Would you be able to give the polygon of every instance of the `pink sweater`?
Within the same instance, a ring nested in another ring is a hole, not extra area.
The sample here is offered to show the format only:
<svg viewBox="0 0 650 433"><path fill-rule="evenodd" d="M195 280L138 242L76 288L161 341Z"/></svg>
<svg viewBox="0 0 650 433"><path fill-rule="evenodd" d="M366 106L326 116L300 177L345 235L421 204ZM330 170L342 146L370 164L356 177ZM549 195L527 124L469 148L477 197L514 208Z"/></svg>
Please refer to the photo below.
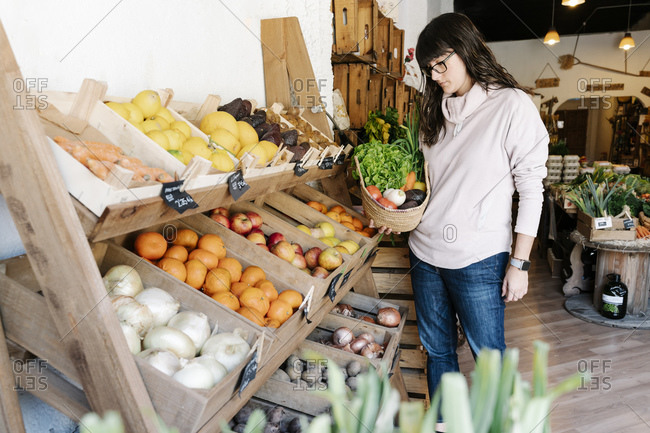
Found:
<svg viewBox="0 0 650 433"><path fill-rule="evenodd" d="M409 236L409 246L417 257L428 263L442 268L455 269L464 267L498 253L512 251L512 199L515 187L519 194L519 205L515 232L536 237L543 199L543 179L546 175L546 163L548 152L548 134L533 102L523 91L508 88L485 91L476 83L465 95L459 97L447 96L443 99L443 111L446 121L446 130L443 139L433 146L421 146L428 165L432 191L428 206L418 227Z"/></svg>

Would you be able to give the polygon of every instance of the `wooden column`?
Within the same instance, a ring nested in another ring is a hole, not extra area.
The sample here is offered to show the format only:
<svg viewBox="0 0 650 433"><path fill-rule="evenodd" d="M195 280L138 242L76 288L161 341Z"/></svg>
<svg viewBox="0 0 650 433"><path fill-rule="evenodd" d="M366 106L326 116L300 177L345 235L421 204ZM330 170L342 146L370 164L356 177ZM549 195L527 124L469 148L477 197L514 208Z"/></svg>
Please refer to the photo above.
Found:
<svg viewBox="0 0 650 433"><path fill-rule="evenodd" d="M0 433L25 433L25 431L22 414L17 395L15 391L15 381L12 366L7 347L4 330L0 316Z"/></svg>
<svg viewBox="0 0 650 433"><path fill-rule="evenodd" d="M53 154L37 115L34 109L14 109L16 102L27 107L30 100L23 87L15 83L24 83L4 29L0 23L0 190L5 199L45 298L56 329L81 378L84 389L93 410L101 412L111 409L120 411L129 432L156 432L155 418L151 402L113 310L92 253L55 162Z"/></svg>

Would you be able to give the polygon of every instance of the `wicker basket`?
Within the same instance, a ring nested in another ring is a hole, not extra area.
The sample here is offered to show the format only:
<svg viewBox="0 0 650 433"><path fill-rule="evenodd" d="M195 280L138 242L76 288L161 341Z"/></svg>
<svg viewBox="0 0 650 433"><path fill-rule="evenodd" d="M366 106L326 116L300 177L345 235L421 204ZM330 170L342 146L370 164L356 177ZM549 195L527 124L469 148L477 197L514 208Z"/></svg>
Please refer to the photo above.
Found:
<svg viewBox="0 0 650 433"><path fill-rule="evenodd" d="M359 163L355 156L356 167L360 182L363 208L366 216L374 221L375 227L389 226L392 231L403 232L411 231L417 227L427 206L430 196L430 187L427 162L425 161L424 166L425 180L427 189L425 198L422 204L417 207L408 209L388 209L382 206L372 198L366 189L364 180L360 170Z"/></svg>

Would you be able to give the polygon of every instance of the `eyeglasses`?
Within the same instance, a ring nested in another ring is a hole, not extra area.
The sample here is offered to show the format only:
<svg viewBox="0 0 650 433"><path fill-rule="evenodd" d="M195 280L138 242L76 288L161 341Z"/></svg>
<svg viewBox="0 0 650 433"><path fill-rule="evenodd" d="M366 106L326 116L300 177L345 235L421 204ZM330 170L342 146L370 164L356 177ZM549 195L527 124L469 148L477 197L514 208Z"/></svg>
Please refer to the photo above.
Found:
<svg viewBox="0 0 650 433"><path fill-rule="evenodd" d="M431 76L432 70L439 74L445 73L447 71L447 67L446 62L456 53L453 50L445 59L432 65L427 65L421 69L427 76Z"/></svg>

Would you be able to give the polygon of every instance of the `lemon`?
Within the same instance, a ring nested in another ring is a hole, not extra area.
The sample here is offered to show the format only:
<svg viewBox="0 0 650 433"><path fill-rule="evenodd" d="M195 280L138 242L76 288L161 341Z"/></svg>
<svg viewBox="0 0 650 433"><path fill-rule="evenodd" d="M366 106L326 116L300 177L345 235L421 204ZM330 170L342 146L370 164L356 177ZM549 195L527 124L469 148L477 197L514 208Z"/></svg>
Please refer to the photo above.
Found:
<svg viewBox="0 0 650 433"><path fill-rule="evenodd" d="M176 130L172 130L168 129L161 132L168 138L169 142L169 146L168 150L180 150L185 140L184 135L180 132Z"/></svg>
<svg viewBox="0 0 650 433"><path fill-rule="evenodd" d="M359 250L360 246L355 242L351 240L345 240L341 242L337 245L344 247L347 251L348 250L351 255L355 253Z"/></svg>
<svg viewBox="0 0 650 433"><path fill-rule="evenodd" d="M262 140L257 144L263 148L265 152L267 157L267 161L269 161L274 157L277 152L278 148L278 146L271 142L266 140Z"/></svg>
<svg viewBox="0 0 650 433"><path fill-rule="evenodd" d="M189 152L196 156L200 156L206 159L210 160L212 153L208 147L206 142L202 138L198 137L191 137L184 142L181 149L184 153Z"/></svg>
<svg viewBox="0 0 650 433"><path fill-rule="evenodd" d="M182 121L175 121L170 123L170 129L175 129L182 133L185 137L186 139L191 137L191 129L189 125L186 122Z"/></svg>
<svg viewBox="0 0 650 433"><path fill-rule="evenodd" d="M234 163L227 152L225 150L217 149L212 153L211 159L213 167L220 171L227 172L234 170Z"/></svg>
<svg viewBox="0 0 650 433"><path fill-rule="evenodd" d="M423 191L426 191L426 184L423 182L415 182L415 183L413 187L415 189L419 189Z"/></svg>
<svg viewBox="0 0 650 433"><path fill-rule="evenodd" d="M243 147L237 155L237 158L240 159L247 153L254 155L259 157L257 164L257 166L264 166L267 161L267 157L266 152L263 147L257 144L250 144Z"/></svg>
<svg viewBox="0 0 650 433"><path fill-rule="evenodd" d="M143 128L142 123L139 123L133 122L129 120L129 124L130 123L134 126L139 130L144 133L146 133L145 129Z"/></svg>
<svg viewBox="0 0 650 433"><path fill-rule="evenodd" d="M306 226L301 224L301 225L296 226L297 229L309 235L311 235L311 230L310 228Z"/></svg>
<svg viewBox="0 0 650 433"><path fill-rule="evenodd" d="M169 122L163 117L156 115L154 115L147 119L156 122L160 125L160 130L165 130L169 129Z"/></svg>
<svg viewBox="0 0 650 433"><path fill-rule="evenodd" d="M236 155L240 151L242 147L240 143L230 132L225 129L221 128L216 128L210 135L211 140L220 146L226 149L232 153Z"/></svg>
<svg viewBox="0 0 650 433"><path fill-rule="evenodd" d="M239 139L239 130L236 119L231 115L224 111L218 111L207 114L201 121L200 126L200 130L209 135L218 128L223 128L230 132L235 138Z"/></svg>
<svg viewBox="0 0 650 433"><path fill-rule="evenodd" d="M176 121L171 112L165 107L161 107L154 115L154 116L158 116L163 118L170 124Z"/></svg>
<svg viewBox="0 0 650 433"><path fill-rule="evenodd" d="M165 134L164 135L162 131L156 130L152 130L148 132L147 131L146 135L158 144L165 150L169 150L169 146L170 144L168 139Z"/></svg>
<svg viewBox="0 0 650 433"><path fill-rule="evenodd" d="M144 131L146 133L153 130L161 130L160 124L157 122L153 120L148 119L141 123L141 124Z"/></svg>
<svg viewBox="0 0 650 433"><path fill-rule="evenodd" d="M239 140L243 147L249 144L258 142L258 135L254 128L251 125L244 121L238 121L237 125L239 132Z"/></svg>
<svg viewBox="0 0 650 433"><path fill-rule="evenodd" d="M132 103L122 103L122 106L128 111L129 117L126 119L133 123L142 123L144 119L144 116L142 111L139 107Z"/></svg>
<svg viewBox="0 0 650 433"><path fill-rule="evenodd" d="M192 160L195 155L192 153L188 151L184 151L183 153L182 151L182 162L187 165Z"/></svg>
<svg viewBox="0 0 650 433"><path fill-rule="evenodd" d="M181 162L185 162L183 160L183 155L182 151L178 150L168 150L169 153Z"/></svg>
<svg viewBox="0 0 650 433"><path fill-rule="evenodd" d="M161 107L161 102L158 93L152 90L145 90L140 92L135 96L131 102L140 108L145 118L148 118L156 114Z"/></svg>
<svg viewBox="0 0 650 433"><path fill-rule="evenodd" d="M106 102L106 106L110 108L123 118L128 120L129 118L129 114L128 110L119 103L115 102Z"/></svg>

